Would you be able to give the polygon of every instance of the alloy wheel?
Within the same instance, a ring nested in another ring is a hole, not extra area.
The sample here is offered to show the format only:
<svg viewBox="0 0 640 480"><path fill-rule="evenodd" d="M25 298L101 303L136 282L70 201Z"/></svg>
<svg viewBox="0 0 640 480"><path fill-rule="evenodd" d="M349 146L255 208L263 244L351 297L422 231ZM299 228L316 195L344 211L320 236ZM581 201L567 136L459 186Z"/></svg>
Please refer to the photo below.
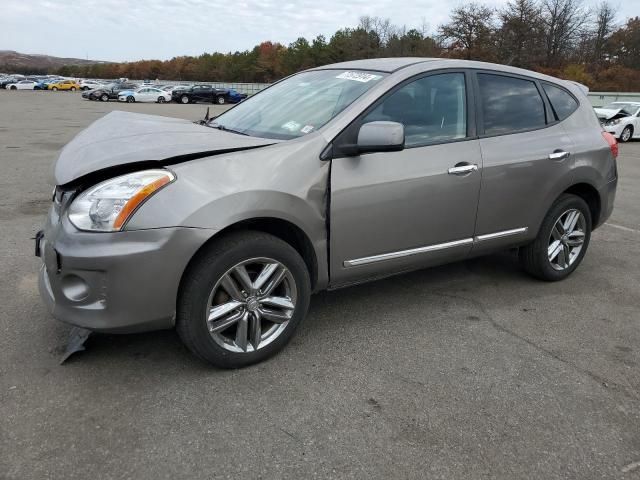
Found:
<svg viewBox="0 0 640 480"><path fill-rule="evenodd" d="M216 343L226 350L237 353L245 353L257 351L271 343L283 333L292 317L296 306L297 290L293 275L284 265L274 259L261 257L246 260L237 264L227 271L217 282L209 296L205 318L210 335Z"/></svg>
<svg viewBox="0 0 640 480"><path fill-rule="evenodd" d="M584 244L586 228L586 221L584 216L578 209L571 209L562 213L554 225L549 238L548 251L548 259L552 267L556 270L564 270L572 266L580 254Z"/></svg>
<svg viewBox="0 0 640 480"><path fill-rule="evenodd" d="M631 136L631 131L630 127L625 127L621 135L621 140L624 142L626 142L630 140Z"/></svg>

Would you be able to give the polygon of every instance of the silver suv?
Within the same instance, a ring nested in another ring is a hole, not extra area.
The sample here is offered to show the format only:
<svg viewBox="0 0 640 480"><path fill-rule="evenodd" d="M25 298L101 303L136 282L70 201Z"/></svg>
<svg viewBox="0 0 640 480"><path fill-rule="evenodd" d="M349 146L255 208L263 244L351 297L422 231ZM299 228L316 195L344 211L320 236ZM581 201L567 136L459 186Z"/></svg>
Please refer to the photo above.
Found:
<svg viewBox="0 0 640 480"><path fill-rule="evenodd" d="M288 77L202 125L164 117L113 111L84 130L63 149L55 166L56 189L45 229L37 236L36 253L43 258L40 282L41 295L55 318L95 331L124 333L175 327L183 341L198 356L220 367L239 367L265 359L285 346L306 314L311 293L515 247L525 270L542 281L563 280L577 268L586 253L592 230L610 217L617 183L615 139L603 131L580 85L516 68L470 61L414 58L360 60L317 68Z"/></svg>

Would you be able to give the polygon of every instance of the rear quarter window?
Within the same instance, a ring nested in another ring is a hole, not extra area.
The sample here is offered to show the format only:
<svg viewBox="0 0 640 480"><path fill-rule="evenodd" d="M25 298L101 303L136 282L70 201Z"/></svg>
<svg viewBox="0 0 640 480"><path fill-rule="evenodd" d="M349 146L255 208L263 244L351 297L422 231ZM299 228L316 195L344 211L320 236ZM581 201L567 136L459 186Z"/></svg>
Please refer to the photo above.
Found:
<svg viewBox="0 0 640 480"><path fill-rule="evenodd" d="M484 130L485 135L495 135L512 133L545 127L546 123L545 109L543 100L534 82L529 80L501 75L479 73L477 77L479 86L480 100Z"/></svg>
<svg viewBox="0 0 640 480"><path fill-rule="evenodd" d="M561 121L570 116L578 107L578 103L575 98L563 89L553 85L544 83L543 88L548 98L554 113L556 120Z"/></svg>

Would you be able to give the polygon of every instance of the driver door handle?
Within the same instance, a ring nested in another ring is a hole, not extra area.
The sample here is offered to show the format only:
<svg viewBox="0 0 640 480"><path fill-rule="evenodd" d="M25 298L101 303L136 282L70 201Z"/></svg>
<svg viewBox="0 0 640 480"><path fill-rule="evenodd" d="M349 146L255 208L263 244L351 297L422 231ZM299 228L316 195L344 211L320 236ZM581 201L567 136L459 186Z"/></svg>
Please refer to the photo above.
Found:
<svg viewBox="0 0 640 480"><path fill-rule="evenodd" d="M478 164L458 164L453 167L448 169L448 174L460 176L465 175L478 170Z"/></svg>

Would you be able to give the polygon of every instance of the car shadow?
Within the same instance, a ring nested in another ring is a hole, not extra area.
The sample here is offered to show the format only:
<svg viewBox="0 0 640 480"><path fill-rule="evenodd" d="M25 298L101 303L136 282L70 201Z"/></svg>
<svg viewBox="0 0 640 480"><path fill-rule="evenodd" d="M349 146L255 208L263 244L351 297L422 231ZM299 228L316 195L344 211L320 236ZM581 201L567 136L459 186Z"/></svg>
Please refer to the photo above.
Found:
<svg viewBox="0 0 640 480"><path fill-rule="evenodd" d="M456 292L471 296L482 286L492 284L497 286L518 283L525 284L535 282L520 270L516 256L509 251L492 255L398 275L375 281L331 291L324 291L312 296L309 312L307 317L294 337L297 350L304 350L321 332L323 336L337 335L344 321L344 312L353 312L375 299L384 298L384 303L399 304L416 297L416 285L423 296L425 291L444 292L454 288ZM72 355L64 364L94 363L106 360L124 363L130 366L138 365L142 368L166 368L177 365L194 370L212 371L210 366L190 353L182 344L174 329L125 335L105 334L92 334L85 344L86 350ZM65 348L60 344L56 350L60 354Z"/></svg>

